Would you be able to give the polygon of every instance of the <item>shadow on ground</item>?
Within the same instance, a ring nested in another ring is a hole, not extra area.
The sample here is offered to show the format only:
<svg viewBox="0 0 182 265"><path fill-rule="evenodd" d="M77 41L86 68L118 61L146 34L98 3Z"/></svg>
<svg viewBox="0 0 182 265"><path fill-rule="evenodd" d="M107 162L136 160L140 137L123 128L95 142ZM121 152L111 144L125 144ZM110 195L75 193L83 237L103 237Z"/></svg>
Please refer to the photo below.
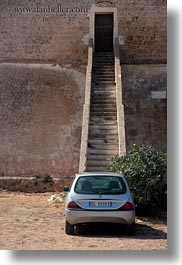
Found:
<svg viewBox="0 0 182 265"><path fill-rule="evenodd" d="M120 237L128 237L136 239L167 239L167 233L159 229L151 227L150 225L142 224L136 224L136 234L133 236L129 236L126 234L125 227L118 224L102 223L93 223L91 224L84 225L76 227L76 232L78 236L87 237L101 237L105 238Z"/></svg>

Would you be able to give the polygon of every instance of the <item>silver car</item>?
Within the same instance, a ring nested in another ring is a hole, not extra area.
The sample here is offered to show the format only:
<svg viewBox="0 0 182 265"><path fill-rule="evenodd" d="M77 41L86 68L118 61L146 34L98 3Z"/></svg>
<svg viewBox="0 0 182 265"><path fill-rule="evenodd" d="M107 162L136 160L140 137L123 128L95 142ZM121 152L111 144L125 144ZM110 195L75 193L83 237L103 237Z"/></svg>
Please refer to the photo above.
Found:
<svg viewBox="0 0 182 265"><path fill-rule="evenodd" d="M104 222L124 224L126 228L127 233L131 235L135 234L135 207L131 192L127 182L124 175L113 173L102 173L89 173L77 174L69 191L67 195L66 206L66 223L65 228L66 234L71 235L75 234L75 229L76 225L88 223Z"/></svg>

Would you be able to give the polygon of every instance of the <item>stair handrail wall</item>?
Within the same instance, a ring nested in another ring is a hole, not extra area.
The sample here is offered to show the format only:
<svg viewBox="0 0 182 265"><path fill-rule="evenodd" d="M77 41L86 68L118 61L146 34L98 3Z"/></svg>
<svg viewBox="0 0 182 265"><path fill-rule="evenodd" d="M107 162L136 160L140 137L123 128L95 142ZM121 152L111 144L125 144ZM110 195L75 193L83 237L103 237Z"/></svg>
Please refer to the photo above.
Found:
<svg viewBox="0 0 182 265"><path fill-rule="evenodd" d="M89 39L88 56L88 61L86 73L85 95L85 101L83 109L82 131L81 140L80 156L79 167L79 171L80 173L85 171L86 169L87 164L88 138L89 130L90 110L91 91L92 73L93 53L93 39L91 38Z"/></svg>
<svg viewBox="0 0 182 265"><path fill-rule="evenodd" d="M122 82L121 69L119 53L119 42L118 38L115 38L114 47L115 65L115 74L116 92L117 111L118 135L119 145L119 154L120 156L126 153L126 146L125 129L125 125L124 108L122 98Z"/></svg>

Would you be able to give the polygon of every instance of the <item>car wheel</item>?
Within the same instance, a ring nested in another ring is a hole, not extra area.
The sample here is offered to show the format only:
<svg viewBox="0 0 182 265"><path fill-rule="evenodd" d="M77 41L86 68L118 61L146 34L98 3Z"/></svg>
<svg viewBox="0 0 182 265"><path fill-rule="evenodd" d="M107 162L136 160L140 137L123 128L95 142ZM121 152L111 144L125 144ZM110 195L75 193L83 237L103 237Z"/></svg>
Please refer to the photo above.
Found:
<svg viewBox="0 0 182 265"><path fill-rule="evenodd" d="M131 225L127 226L125 232L126 230L126 235L131 236L135 235L136 231L136 226L134 221Z"/></svg>
<svg viewBox="0 0 182 265"><path fill-rule="evenodd" d="M66 221L65 227L65 231L67 235L74 235L75 234L74 229L74 225L73 225Z"/></svg>

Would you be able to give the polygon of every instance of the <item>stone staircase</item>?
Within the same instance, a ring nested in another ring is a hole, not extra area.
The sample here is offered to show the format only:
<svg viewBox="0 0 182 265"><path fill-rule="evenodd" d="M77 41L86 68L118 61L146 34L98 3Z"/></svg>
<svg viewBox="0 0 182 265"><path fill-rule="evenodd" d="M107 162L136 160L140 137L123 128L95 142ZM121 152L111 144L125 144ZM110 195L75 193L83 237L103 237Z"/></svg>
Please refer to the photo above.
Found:
<svg viewBox="0 0 182 265"><path fill-rule="evenodd" d="M112 53L95 53L93 57L92 78L91 103L88 142L87 165L86 170L87 172L98 171L107 171L108 167L113 156L119 153L118 138L117 116L116 99L115 69L114 54Z"/></svg>

